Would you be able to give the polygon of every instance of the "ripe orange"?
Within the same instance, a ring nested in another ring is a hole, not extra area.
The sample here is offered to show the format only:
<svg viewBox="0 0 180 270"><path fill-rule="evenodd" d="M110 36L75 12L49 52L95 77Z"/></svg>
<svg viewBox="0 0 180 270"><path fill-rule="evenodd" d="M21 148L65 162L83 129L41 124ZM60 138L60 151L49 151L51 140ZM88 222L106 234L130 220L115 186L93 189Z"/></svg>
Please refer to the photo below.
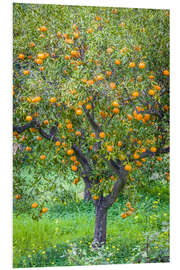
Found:
<svg viewBox="0 0 180 270"><path fill-rule="evenodd" d="M139 157L140 156L136 153L134 153L133 157L135 158L133 159L138 159Z"/></svg>
<svg viewBox="0 0 180 270"><path fill-rule="evenodd" d="M150 114L145 114L144 116L144 120L147 121L150 119Z"/></svg>
<svg viewBox="0 0 180 270"><path fill-rule="evenodd" d="M69 44L73 44L75 42L71 39L65 39L65 43Z"/></svg>
<svg viewBox="0 0 180 270"><path fill-rule="evenodd" d="M148 93L149 95L154 96L155 95L155 91L151 89L148 91Z"/></svg>
<svg viewBox="0 0 180 270"><path fill-rule="evenodd" d="M117 101L113 101L112 104L113 107L119 107L119 103Z"/></svg>
<svg viewBox="0 0 180 270"><path fill-rule="evenodd" d="M40 158L42 160L43 160L47 157L45 155L41 155Z"/></svg>
<svg viewBox="0 0 180 270"><path fill-rule="evenodd" d="M130 68L134 68L135 66L135 62L130 62L129 65Z"/></svg>
<svg viewBox="0 0 180 270"><path fill-rule="evenodd" d="M86 106L87 111L88 110L91 110L92 109L92 105L88 103Z"/></svg>
<svg viewBox="0 0 180 270"><path fill-rule="evenodd" d="M169 71L168 70L164 70L163 73L165 76L169 76Z"/></svg>
<svg viewBox="0 0 180 270"><path fill-rule="evenodd" d="M35 138L39 141L43 140L42 139L42 137L38 136Z"/></svg>
<svg viewBox="0 0 180 270"><path fill-rule="evenodd" d="M68 155L73 155L74 154L74 150L73 149L69 149L67 152Z"/></svg>
<svg viewBox="0 0 180 270"><path fill-rule="evenodd" d="M21 199L21 195L17 194L16 197L16 199Z"/></svg>
<svg viewBox="0 0 180 270"><path fill-rule="evenodd" d="M136 165L137 167L141 167L142 165L143 164L139 161L136 161Z"/></svg>
<svg viewBox="0 0 180 270"><path fill-rule="evenodd" d="M34 60L36 64L40 64L39 65L43 63L43 60L39 58L37 58Z"/></svg>
<svg viewBox="0 0 180 270"><path fill-rule="evenodd" d="M82 115L83 111L80 109L76 109L75 113L76 111L76 115Z"/></svg>
<svg viewBox="0 0 180 270"><path fill-rule="evenodd" d="M71 158L71 161L76 161L77 160L76 156L71 156L70 160Z"/></svg>
<svg viewBox="0 0 180 270"><path fill-rule="evenodd" d="M94 81L92 80L88 80L87 83L90 87L91 86L94 84Z"/></svg>
<svg viewBox="0 0 180 270"><path fill-rule="evenodd" d="M31 120L32 122L32 117L30 116L26 116L26 121L30 122Z"/></svg>
<svg viewBox="0 0 180 270"><path fill-rule="evenodd" d="M19 59L24 60L25 57L24 54L19 54L18 57Z"/></svg>
<svg viewBox="0 0 180 270"><path fill-rule="evenodd" d="M129 121L133 120L133 116L129 114L128 113L127 117Z"/></svg>
<svg viewBox="0 0 180 270"><path fill-rule="evenodd" d="M115 83L114 82L110 82L109 87L112 89L116 89L117 87Z"/></svg>
<svg viewBox="0 0 180 270"><path fill-rule="evenodd" d="M78 166L72 165L71 167L72 171L77 171L78 168L76 167Z"/></svg>
<svg viewBox="0 0 180 270"><path fill-rule="evenodd" d="M42 213L46 213L48 210L49 209L45 207L43 208L42 209Z"/></svg>
<svg viewBox="0 0 180 270"><path fill-rule="evenodd" d="M44 71L44 67L40 67L40 71Z"/></svg>
<svg viewBox="0 0 180 270"><path fill-rule="evenodd" d="M25 70L23 71L24 75L26 75L30 74L30 71L29 70Z"/></svg>
<svg viewBox="0 0 180 270"><path fill-rule="evenodd" d="M96 16L95 20L96 18L96 21L100 21L101 19L101 17L100 16Z"/></svg>
<svg viewBox="0 0 180 270"><path fill-rule="evenodd" d="M90 137L91 136L93 138L97 137L96 136L96 134L95 133L91 133Z"/></svg>
<svg viewBox="0 0 180 270"><path fill-rule="evenodd" d="M139 92L137 91L136 91L132 93L132 97L135 98L139 96Z"/></svg>
<svg viewBox="0 0 180 270"><path fill-rule="evenodd" d="M139 68L142 69L144 69L146 65L144 62L140 62L139 64Z"/></svg>
<svg viewBox="0 0 180 270"><path fill-rule="evenodd" d="M158 162L159 161L162 161L162 157L157 157Z"/></svg>
<svg viewBox="0 0 180 270"><path fill-rule="evenodd" d="M122 213L121 216L123 219L127 217L127 214L126 213Z"/></svg>
<svg viewBox="0 0 180 270"><path fill-rule="evenodd" d="M108 152L112 152L113 150L113 146L109 145L106 146Z"/></svg>
<svg viewBox="0 0 180 270"><path fill-rule="evenodd" d="M32 205L32 208L37 208L38 206L38 205L35 201Z"/></svg>
<svg viewBox="0 0 180 270"><path fill-rule="evenodd" d="M149 79L153 80L155 77L154 75L151 75L150 74Z"/></svg>
<svg viewBox="0 0 180 270"><path fill-rule="evenodd" d="M143 119L143 115L141 114L137 114L136 119L140 121L141 120Z"/></svg>
<svg viewBox="0 0 180 270"><path fill-rule="evenodd" d="M79 180L78 178L75 178L73 182L73 184L78 184Z"/></svg>
<svg viewBox="0 0 180 270"><path fill-rule="evenodd" d="M159 91L161 90L161 87L158 85L157 86L156 84L155 89Z"/></svg>
<svg viewBox="0 0 180 270"><path fill-rule="evenodd" d="M72 123L68 123L66 127L68 128L66 129L72 129Z"/></svg>
<svg viewBox="0 0 180 270"><path fill-rule="evenodd" d="M56 146L60 146L61 142L60 144L60 141L56 141Z"/></svg>
<svg viewBox="0 0 180 270"><path fill-rule="evenodd" d="M42 97L38 96L32 99L32 101L33 103L40 102L41 98Z"/></svg>
<svg viewBox="0 0 180 270"><path fill-rule="evenodd" d="M132 169L131 165L127 164L126 164L124 168L125 170L130 172Z"/></svg>
<svg viewBox="0 0 180 270"><path fill-rule="evenodd" d="M151 147L150 151L152 152L156 152L157 151L156 147Z"/></svg>
<svg viewBox="0 0 180 270"><path fill-rule="evenodd" d="M105 133L104 132L100 132L99 135L100 138L105 138Z"/></svg>
<svg viewBox="0 0 180 270"><path fill-rule="evenodd" d="M40 31L44 32L48 31L47 30L46 26L41 26L40 29Z"/></svg>
<svg viewBox="0 0 180 270"><path fill-rule="evenodd" d="M94 31L92 30L94 29L90 28L86 31L90 34Z"/></svg>
<svg viewBox="0 0 180 270"><path fill-rule="evenodd" d="M121 63L119 59L116 59L114 63L117 65L121 65L119 64Z"/></svg>
<svg viewBox="0 0 180 270"><path fill-rule="evenodd" d="M93 149L93 145L90 145L89 148L89 150L92 150Z"/></svg>
<svg viewBox="0 0 180 270"><path fill-rule="evenodd" d="M106 75L109 76L113 75L112 74L112 72L110 71L106 71Z"/></svg>
<svg viewBox="0 0 180 270"><path fill-rule="evenodd" d="M100 197L95 195L91 197L95 200L98 200L99 198Z"/></svg>
<svg viewBox="0 0 180 270"><path fill-rule="evenodd" d="M121 147L122 146L122 142L120 141L118 141L118 146Z"/></svg>
<svg viewBox="0 0 180 270"><path fill-rule="evenodd" d="M114 115L115 114L118 114L120 112L119 108L116 108L116 106L113 110Z"/></svg>
<svg viewBox="0 0 180 270"><path fill-rule="evenodd" d="M44 124L47 125L48 125L49 121L48 120L44 120Z"/></svg>
<svg viewBox="0 0 180 270"><path fill-rule="evenodd" d="M27 152L30 152L31 151L31 147L27 146L26 149Z"/></svg>
<svg viewBox="0 0 180 270"><path fill-rule="evenodd" d="M53 103L57 102L56 101L56 97L52 97L51 99L50 97L50 102Z"/></svg>
<svg viewBox="0 0 180 270"><path fill-rule="evenodd" d="M81 136L81 132L80 131L76 131L75 134L77 136Z"/></svg>

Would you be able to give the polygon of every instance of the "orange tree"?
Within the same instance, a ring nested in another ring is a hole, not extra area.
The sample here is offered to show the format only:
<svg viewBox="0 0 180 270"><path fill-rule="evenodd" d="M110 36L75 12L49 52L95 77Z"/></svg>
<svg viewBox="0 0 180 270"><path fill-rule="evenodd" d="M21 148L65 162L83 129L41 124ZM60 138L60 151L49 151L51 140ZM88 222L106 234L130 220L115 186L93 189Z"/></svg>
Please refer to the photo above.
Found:
<svg viewBox="0 0 180 270"><path fill-rule="evenodd" d="M106 241L106 229L107 211L116 200L119 194L123 189L131 172L137 168L142 170L147 158L157 158L160 162L162 154L169 153L169 11L161 10L120 9L85 7L69 7L46 5L30 5L14 4L14 48L13 99L13 134L16 141L22 146L14 158L15 169L21 166L25 155L37 170L40 178L47 171L57 168L65 174L70 166L75 178L73 184L77 184L80 178L85 182L85 198L92 198L95 208L95 221L94 244L100 245ZM23 198L23 187L15 199ZM32 201L32 207L37 209L38 203ZM18 190L18 181L14 180L17 194ZM42 208L40 214L47 212L47 208ZM129 216L134 208L130 207ZM47 188L52 189L50 182ZM128 215L124 213L123 218Z"/></svg>

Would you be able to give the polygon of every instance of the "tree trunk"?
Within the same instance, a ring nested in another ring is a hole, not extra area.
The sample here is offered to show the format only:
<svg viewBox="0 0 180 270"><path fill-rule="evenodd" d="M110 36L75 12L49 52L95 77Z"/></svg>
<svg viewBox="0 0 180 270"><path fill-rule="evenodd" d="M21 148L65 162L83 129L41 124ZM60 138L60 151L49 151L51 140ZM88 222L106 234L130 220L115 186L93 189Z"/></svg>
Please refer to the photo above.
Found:
<svg viewBox="0 0 180 270"><path fill-rule="evenodd" d="M86 184L84 191L84 201L88 201L92 199L91 196L91 194L88 189L87 185Z"/></svg>
<svg viewBox="0 0 180 270"><path fill-rule="evenodd" d="M109 210L101 205L103 204L97 203L95 206L95 228L93 244L94 247L97 246L99 247L106 243L106 228L107 214L107 210Z"/></svg>

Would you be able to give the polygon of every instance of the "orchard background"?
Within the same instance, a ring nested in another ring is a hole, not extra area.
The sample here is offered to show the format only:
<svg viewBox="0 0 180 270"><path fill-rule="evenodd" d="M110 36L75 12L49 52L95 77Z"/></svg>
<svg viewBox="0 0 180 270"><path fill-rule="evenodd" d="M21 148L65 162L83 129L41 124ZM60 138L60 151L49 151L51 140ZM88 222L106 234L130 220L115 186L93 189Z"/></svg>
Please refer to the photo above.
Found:
<svg viewBox="0 0 180 270"><path fill-rule="evenodd" d="M47 5L14 4L13 9L13 158L13 249L14 267L25 267L79 265L162 262L169 262L169 48L169 10L159 10Z"/></svg>

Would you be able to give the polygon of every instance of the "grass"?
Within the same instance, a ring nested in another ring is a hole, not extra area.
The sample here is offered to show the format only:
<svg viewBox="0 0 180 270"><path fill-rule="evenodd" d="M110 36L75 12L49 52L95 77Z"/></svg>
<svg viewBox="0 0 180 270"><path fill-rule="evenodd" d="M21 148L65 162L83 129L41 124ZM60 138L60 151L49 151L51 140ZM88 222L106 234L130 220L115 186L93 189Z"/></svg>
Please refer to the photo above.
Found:
<svg viewBox="0 0 180 270"><path fill-rule="evenodd" d="M65 250L70 248L70 246L73 242L79 248L81 240L84 244L85 251L89 246L88 242L91 243L93 238L94 216L94 209L91 202L84 203L82 200L78 204L70 203L65 206L63 205L51 205L48 214L38 221L31 220L33 219L26 214L18 216L19 217L14 216L14 267L18 267L22 266L22 261L31 259L36 261L38 255L49 250L55 255L51 256L52 262L50 262L50 258L44 261L44 259L36 262L36 266L50 266L57 256L62 253L63 261L54 262L55 265L73 265L73 259L67 260L67 255ZM157 203L157 200L146 194L142 194L143 196L141 202L137 203L135 213L131 216L123 220L120 215L124 209L125 201L118 202L109 209L107 225L107 246L112 245L116 245L119 250L118 254L114 255L114 249L112 249L114 256L113 262L118 263L125 263L132 258L133 250L137 245L144 246L145 239L144 234L148 232L150 235L157 231L160 234L164 227L164 224L169 224L169 210L167 204L161 200ZM80 258L78 258L78 263L87 264L86 260L80 262ZM58 246L57 250L53 251L52 252L53 246ZM168 242L168 237L165 241Z"/></svg>

